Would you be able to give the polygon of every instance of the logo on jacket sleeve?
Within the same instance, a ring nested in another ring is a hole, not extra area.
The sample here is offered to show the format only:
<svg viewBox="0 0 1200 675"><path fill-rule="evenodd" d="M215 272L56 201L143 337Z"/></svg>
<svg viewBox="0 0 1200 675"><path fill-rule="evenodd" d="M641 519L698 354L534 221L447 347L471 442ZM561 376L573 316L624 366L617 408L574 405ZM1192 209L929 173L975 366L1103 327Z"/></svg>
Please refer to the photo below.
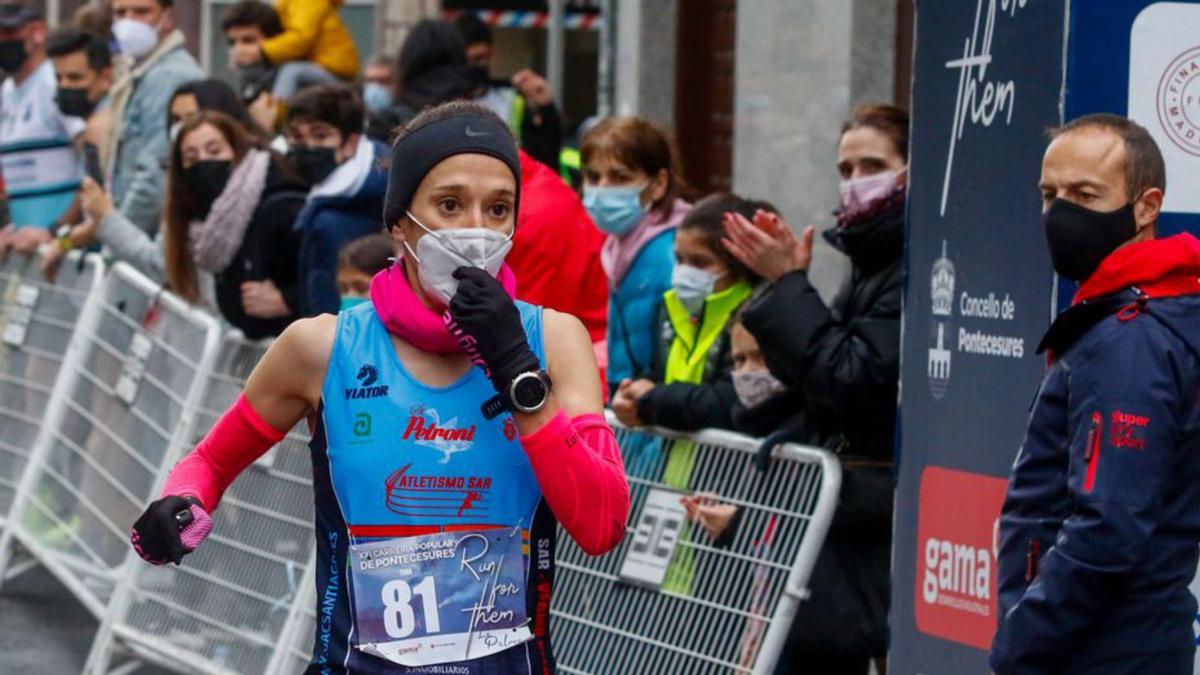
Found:
<svg viewBox="0 0 1200 675"><path fill-rule="evenodd" d="M1117 411L1113 411L1111 418L1111 444L1115 447L1136 450L1145 450L1145 433L1150 423L1149 417Z"/></svg>
<svg viewBox="0 0 1200 675"><path fill-rule="evenodd" d="M345 392L346 399L366 399L383 397L387 396L389 387L385 385L377 385L379 378L378 369L371 364L364 364L355 376L360 386L347 388Z"/></svg>

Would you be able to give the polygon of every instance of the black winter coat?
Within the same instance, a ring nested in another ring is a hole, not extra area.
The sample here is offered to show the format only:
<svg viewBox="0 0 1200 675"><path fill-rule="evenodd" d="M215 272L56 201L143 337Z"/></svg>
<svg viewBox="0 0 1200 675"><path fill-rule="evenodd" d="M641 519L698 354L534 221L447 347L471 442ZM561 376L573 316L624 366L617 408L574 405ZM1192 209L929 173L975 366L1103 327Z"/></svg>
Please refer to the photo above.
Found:
<svg viewBox="0 0 1200 675"><path fill-rule="evenodd" d="M772 373L803 396L805 435L838 452L843 466L843 483L833 523L810 580L813 596L800 607L777 672L804 672L806 653L882 656L886 652L893 496L892 459L898 388L904 222L903 194L897 194L873 213L826 233L832 244L850 256L854 268L851 289L837 314L826 307L803 271L784 276L768 292L753 301L743 315L743 324L756 338Z"/></svg>
<svg viewBox="0 0 1200 675"><path fill-rule="evenodd" d="M215 293L219 311L226 321L243 332L250 340L277 336L292 322L301 316L297 264L302 235L293 228L297 217L304 206L308 187L283 167L283 158L273 157L267 175L263 193L247 227L241 246L226 269L215 275ZM278 318L266 319L248 316L242 307L241 286L242 282L270 280L278 287L292 313Z"/></svg>
<svg viewBox="0 0 1200 675"><path fill-rule="evenodd" d="M826 233L832 244L850 256L853 266L852 286L838 314L827 308L803 271L786 275L748 307L743 317L744 326L755 336L772 373L790 387L804 393L809 420L818 425L820 435L842 441L841 454L892 460L898 389L904 222L904 202L897 198L876 216Z"/></svg>

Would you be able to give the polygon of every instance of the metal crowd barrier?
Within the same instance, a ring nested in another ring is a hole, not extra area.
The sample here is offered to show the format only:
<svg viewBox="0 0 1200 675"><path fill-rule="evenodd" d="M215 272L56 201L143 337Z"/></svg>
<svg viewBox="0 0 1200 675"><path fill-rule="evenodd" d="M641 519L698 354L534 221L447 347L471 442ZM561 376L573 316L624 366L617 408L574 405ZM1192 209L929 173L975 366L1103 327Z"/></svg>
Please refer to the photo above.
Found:
<svg viewBox="0 0 1200 675"><path fill-rule="evenodd" d="M310 433L304 421L235 481L214 513L214 532L183 566L149 566L132 556L131 579L112 604L106 625L98 635L85 672L105 673L117 647L127 648L133 656L173 668L187 668L194 672L254 675L276 671L286 655L281 645L283 636L289 635L303 608L311 611L312 570L315 553L312 520L311 464L307 446ZM198 403L195 427L185 451L195 444L240 394L251 372L269 346L269 342L249 342L235 332L224 337ZM307 601L302 609L298 601L303 595Z"/></svg>
<svg viewBox="0 0 1200 675"><path fill-rule="evenodd" d="M768 470L761 474L752 463L758 440L717 430L686 435L655 429L653 435L621 428L610 412L629 475L632 503L627 538L616 550L599 557L589 557L561 531L557 547L557 575L551 609L552 638L560 672L614 675L652 673L772 673L836 508L842 473L837 459L829 452L790 444L777 448ZM719 545L701 528L688 521L678 500L685 494L712 494L712 502L736 506L742 512L727 545ZM671 477L670 484L686 483L684 492L667 486L666 464L673 451L692 453L688 475Z"/></svg>
<svg viewBox="0 0 1200 675"><path fill-rule="evenodd" d="M103 277L104 266L99 256L75 253L67 258L53 282L44 279L38 259L12 254L0 263L0 526L4 525L53 392L79 318L100 287Z"/></svg>
<svg viewBox="0 0 1200 675"><path fill-rule="evenodd" d="M86 306L61 378L57 382L0 544L0 571L5 567L14 538L63 583L98 619L106 616L113 589L121 578L129 547L129 527L154 495L188 432L203 380L220 338L216 319L167 293L130 266L118 262L107 277L95 301Z"/></svg>

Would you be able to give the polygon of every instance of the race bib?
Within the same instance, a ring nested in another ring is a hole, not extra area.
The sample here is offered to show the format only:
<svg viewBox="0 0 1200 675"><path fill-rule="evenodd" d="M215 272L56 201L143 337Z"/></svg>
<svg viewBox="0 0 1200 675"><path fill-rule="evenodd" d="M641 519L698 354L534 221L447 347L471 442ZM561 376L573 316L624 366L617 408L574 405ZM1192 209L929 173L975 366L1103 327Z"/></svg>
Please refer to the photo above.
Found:
<svg viewBox="0 0 1200 675"><path fill-rule="evenodd" d="M350 546L358 650L407 666L420 666L476 659L509 649L532 638L526 613L525 574L520 528L487 531L439 533Z"/></svg>

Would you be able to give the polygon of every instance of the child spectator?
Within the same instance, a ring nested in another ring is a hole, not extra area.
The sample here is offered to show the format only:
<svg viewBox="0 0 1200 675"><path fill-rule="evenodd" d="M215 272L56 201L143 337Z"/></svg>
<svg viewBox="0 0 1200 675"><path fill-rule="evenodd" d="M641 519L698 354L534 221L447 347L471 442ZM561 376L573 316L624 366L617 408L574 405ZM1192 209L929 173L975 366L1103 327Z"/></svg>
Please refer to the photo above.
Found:
<svg viewBox="0 0 1200 675"><path fill-rule="evenodd" d="M672 289L663 295L662 343L654 369L654 379L623 380L613 400L613 408L622 422L629 426L650 425L691 432L705 427L732 428L731 412L738 399L731 373L733 368L728 329L730 318L750 296L759 277L731 255L722 245L723 224L731 212L753 217L756 211L776 211L770 204L748 200L731 194L715 194L700 201L681 223L675 237L676 264L672 277Z"/></svg>
<svg viewBox="0 0 1200 675"><path fill-rule="evenodd" d="M344 311L369 300L371 279L378 273L391 265L396 255L396 250L390 237L384 234L376 234L354 240L344 246L339 254L337 274L337 281L341 302L340 309Z"/></svg>

